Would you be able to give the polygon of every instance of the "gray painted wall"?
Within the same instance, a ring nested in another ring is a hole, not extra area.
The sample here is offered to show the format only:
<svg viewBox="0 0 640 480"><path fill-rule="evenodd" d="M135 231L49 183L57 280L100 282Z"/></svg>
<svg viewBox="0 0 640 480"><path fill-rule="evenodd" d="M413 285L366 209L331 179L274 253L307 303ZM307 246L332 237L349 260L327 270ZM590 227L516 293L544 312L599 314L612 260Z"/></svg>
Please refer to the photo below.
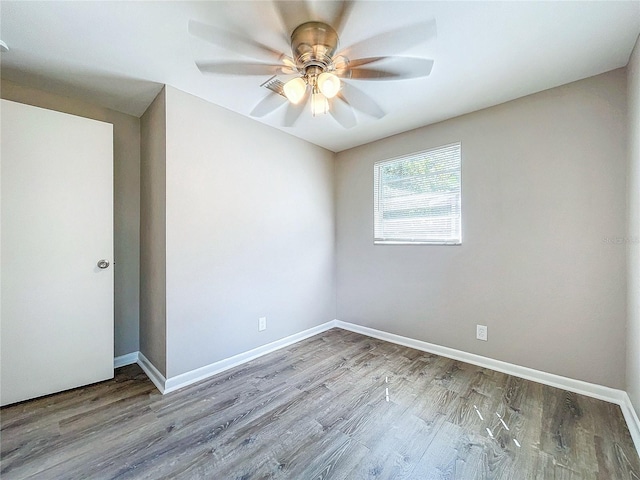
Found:
<svg viewBox="0 0 640 480"><path fill-rule="evenodd" d="M406 133L337 154L337 314L339 319L540 370L617 388L624 388L626 300L626 247L604 240L626 235L626 78L624 68ZM459 246L413 246L373 245L373 163L378 160L459 141L462 145L463 244ZM489 342L475 340L475 324L488 325Z"/></svg>
<svg viewBox="0 0 640 480"><path fill-rule="evenodd" d="M113 124L114 142L114 250L115 254L114 289L114 352L116 356L139 351L139 298L138 294L139 276L139 231L140 209L139 201L140 167L140 122L138 118L85 102L20 85L3 79L0 85L0 96L5 99Z"/></svg>
<svg viewBox="0 0 640 480"><path fill-rule="evenodd" d="M171 377L251 349L334 319L335 315L334 251L334 154L326 150L167 86L167 190L166 194L167 240L167 377ZM258 319L267 316L268 329L258 333Z"/></svg>
<svg viewBox="0 0 640 480"><path fill-rule="evenodd" d="M627 70L628 80L629 156L628 192L628 222L629 226L628 237L628 309L626 375L627 380L626 389L634 405L636 411L640 416L640 37L636 43Z"/></svg>
<svg viewBox="0 0 640 480"><path fill-rule="evenodd" d="M166 90L163 89L148 108L141 118L141 163L140 202L141 208L140 241L140 350L166 378L166 194Z"/></svg>

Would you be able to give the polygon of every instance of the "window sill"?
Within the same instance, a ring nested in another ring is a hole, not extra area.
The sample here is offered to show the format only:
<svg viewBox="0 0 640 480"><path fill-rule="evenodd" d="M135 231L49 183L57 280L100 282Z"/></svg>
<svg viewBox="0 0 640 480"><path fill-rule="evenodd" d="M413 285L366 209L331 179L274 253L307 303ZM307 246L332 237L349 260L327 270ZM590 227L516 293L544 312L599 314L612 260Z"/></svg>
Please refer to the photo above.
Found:
<svg viewBox="0 0 640 480"><path fill-rule="evenodd" d="M446 246L458 246L463 245L461 241L457 242L435 241L411 241L399 240L395 241L385 240L374 240L374 245L423 245Z"/></svg>

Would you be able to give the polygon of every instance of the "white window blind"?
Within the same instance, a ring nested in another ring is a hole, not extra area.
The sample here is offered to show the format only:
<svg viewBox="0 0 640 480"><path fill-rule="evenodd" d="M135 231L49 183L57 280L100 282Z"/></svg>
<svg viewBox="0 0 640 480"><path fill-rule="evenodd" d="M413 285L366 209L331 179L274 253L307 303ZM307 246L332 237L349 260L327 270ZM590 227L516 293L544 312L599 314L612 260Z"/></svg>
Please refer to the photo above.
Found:
<svg viewBox="0 0 640 480"><path fill-rule="evenodd" d="M374 243L404 243L461 244L461 144L457 143L388 160L377 162L374 167Z"/></svg>

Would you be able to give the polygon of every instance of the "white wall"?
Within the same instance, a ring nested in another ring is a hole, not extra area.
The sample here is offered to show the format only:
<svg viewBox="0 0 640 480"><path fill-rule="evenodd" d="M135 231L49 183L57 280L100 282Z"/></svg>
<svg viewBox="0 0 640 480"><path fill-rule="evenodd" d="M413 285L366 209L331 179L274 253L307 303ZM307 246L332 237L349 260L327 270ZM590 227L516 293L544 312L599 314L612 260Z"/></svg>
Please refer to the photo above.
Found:
<svg viewBox="0 0 640 480"><path fill-rule="evenodd" d="M626 375L627 384L626 389L634 405L636 411L640 416L640 37L636 44L627 68L628 94L629 144L628 201L628 222L629 226L628 235L628 309Z"/></svg>
<svg viewBox="0 0 640 480"><path fill-rule="evenodd" d="M167 129L166 171L167 373L168 378L237 354L331 320L335 318L334 245L334 157L331 152L170 87L166 87ZM258 333L258 319L267 316L268 329Z"/></svg>
<svg viewBox="0 0 640 480"><path fill-rule="evenodd" d="M139 270L140 178L140 122L138 118L85 102L17 84L6 80L1 81L0 96L5 99L101 121L113 124L114 150L114 253L115 257L114 276L114 352L117 356L139 351Z"/></svg>
<svg viewBox="0 0 640 480"><path fill-rule="evenodd" d="M166 198L166 106L165 88L157 96L141 118L141 163L140 202L141 208L140 241L140 351L166 377Z"/></svg>
<svg viewBox="0 0 640 480"><path fill-rule="evenodd" d="M626 110L625 71L621 69L339 153L337 157L337 314L339 319L536 369L617 388L624 388L626 295L625 246L604 239L625 237ZM463 242L462 246L413 246L373 245L373 163L377 160L460 141L462 145ZM475 341L475 324L488 325L489 342Z"/></svg>

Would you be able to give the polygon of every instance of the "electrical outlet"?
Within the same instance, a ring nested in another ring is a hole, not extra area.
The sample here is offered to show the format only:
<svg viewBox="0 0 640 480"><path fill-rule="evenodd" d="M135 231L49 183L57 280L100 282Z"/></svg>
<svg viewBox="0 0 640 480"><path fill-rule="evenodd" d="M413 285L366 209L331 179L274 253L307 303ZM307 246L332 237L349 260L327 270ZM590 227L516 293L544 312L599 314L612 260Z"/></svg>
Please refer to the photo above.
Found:
<svg viewBox="0 0 640 480"><path fill-rule="evenodd" d="M487 341L488 339L488 327L484 325L477 325L476 337L478 340Z"/></svg>
<svg viewBox="0 0 640 480"><path fill-rule="evenodd" d="M258 330L261 331L266 330L267 326L267 318L265 317L260 317L259 319Z"/></svg>

